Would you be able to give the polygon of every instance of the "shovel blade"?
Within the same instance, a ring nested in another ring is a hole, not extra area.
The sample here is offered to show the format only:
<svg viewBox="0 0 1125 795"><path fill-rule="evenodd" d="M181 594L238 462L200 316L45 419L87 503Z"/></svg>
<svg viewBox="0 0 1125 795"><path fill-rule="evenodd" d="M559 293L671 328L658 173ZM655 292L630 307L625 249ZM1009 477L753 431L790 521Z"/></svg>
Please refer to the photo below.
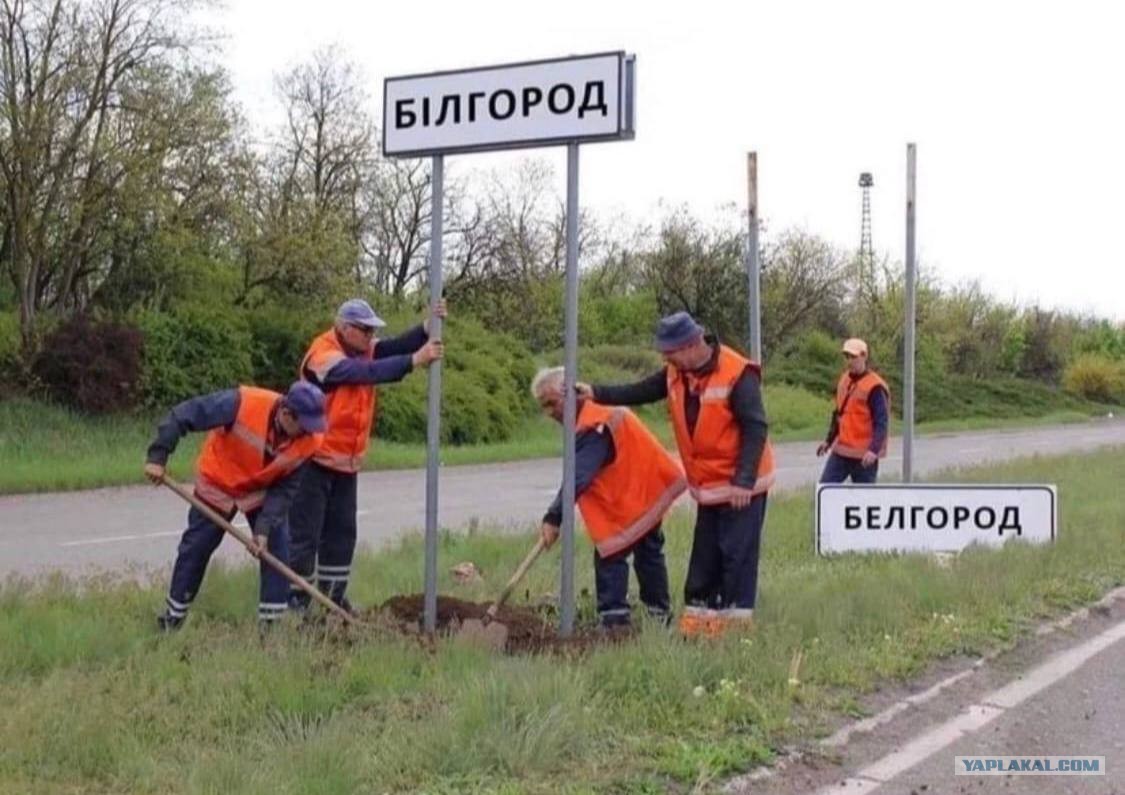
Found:
<svg viewBox="0 0 1125 795"><path fill-rule="evenodd" d="M456 635L457 639L499 651L505 648L508 635L508 627L499 621L492 621L486 624L479 619L465 619Z"/></svg>

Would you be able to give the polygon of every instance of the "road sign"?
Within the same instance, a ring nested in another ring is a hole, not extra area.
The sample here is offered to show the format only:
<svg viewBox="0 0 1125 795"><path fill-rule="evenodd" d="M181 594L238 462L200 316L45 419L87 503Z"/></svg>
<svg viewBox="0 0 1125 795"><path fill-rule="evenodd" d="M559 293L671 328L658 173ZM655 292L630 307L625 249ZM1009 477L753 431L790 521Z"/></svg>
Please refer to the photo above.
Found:
<svg viewBox="0 0 1125 795"><path fill-rule="evenodd" d="M889 484L871 485L819 484L816 493L816 544L818 554L849 552L956 552L974 543L997 547L1015 538L1034 543L1053 543L1057 530L1057 491L1054 485L993 485Z"/></svg>
<svg viewBox="0 0 1125 795"><path fill-rule="evenodd" d="M383 110L383 153L388 156L415 156L631 139L634 133L635 59L621 51L575 57L390 78L385 80Z"/></svg>

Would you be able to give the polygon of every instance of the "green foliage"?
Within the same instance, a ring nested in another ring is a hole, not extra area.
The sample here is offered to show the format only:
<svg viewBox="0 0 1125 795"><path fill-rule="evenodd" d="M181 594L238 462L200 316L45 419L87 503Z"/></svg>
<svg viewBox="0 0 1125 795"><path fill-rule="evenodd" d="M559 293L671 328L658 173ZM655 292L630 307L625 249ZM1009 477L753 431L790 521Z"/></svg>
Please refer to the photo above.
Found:
<svg viewBox="0 0 1125 795"><path fill-rule="evenodd" d="M474 444L507 440L535 408L527 390L534 372L534 363L526 347L511 336L488 331L477 321L454 317L447 324L443 334L447 345L443 368L443 403L441 435L444 443ZM397 442L420 442L426 439L427 381L426 373L412 373L402 383L381 386L376 434L379 438Z"/></svg>
<svg viewBox="0 0 1125 795"><path fill-rule="evenodd" d="M306 310L302 311L277 307L264 307L244 313L249 327L253 375L252 379L255 385L283 391L297 378L300 364L314 337L333 325L333 314L329 309L322 312Z"/></svg>
<svg viewBox="0 0 1125 795"><path fill-rule="evenodd" d="M17 362L20 353L21 341L18 315L16 311L0 311L0 367L6 372L10 372Z"/></svg>
<svg viewBox="0 0 1125 795"><path fill-rule="evenodd" d="M190 397L251 382L254 374L251 333L245 316L241 313L220 307L185 307L174 313L142 312L137 315L137 323L144 336L142 387L145 405L162 410Z"/></svg>
<svg viewBox="0 0 1125 795"><path fill-rule="evenodd" d="M1066 368L1063 380L1064 387L1068 392L1092 400L1114 405L1125 405L1125 360L1112 359L1102 354L1087 353L1080 356Z"/></svg>
<svg viewBox="0 0 1125 795"><path fill-rule="evenodd" d="M581 295L579 305L579 340L582 345L629 345L650 346L657 319L659 315L655 296L648 290L618 295L598 295L590 291Z"/></svg>
<svg viewBox="0 0 1125 795"><path fill-rule="evenodd" d="M835 339L820 331L812 331L803 334L789 352L768 360L765 373L766 381L770 383L779 381L801 387L815 395L833 396L842 367L841 346L842 340Z"/></svg>
<svg viewBox="0 0 1125 795"><path fill-rule="evenodd" d="M1077 354L1090 353L1117 360L1125 360L1125 323L1115 326L1108 321L1100 320L1076 335L1073 351Z"/></svg>

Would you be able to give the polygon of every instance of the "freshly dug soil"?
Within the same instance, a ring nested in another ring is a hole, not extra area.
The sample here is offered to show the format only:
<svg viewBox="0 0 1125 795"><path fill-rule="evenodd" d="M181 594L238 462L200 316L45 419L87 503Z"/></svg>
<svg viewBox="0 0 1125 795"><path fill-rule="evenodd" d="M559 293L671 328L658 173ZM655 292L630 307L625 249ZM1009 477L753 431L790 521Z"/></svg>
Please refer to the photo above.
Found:
<svg viewBox="0 0 1125 795"><path fill-rule="evenodd" d="M580 652L598 644L620 640L629 636L631 632L606 633L585 628L576 628L571 638L560 640L556 621L532 610L504 605L499 611L495 621L507 625L508 633L505 651L513 653L560 652ZM424 611L424 594L393 596L381 606L370 611L370 617L388 617L404 631L412 634L421 631ZM491 603L481 604L439 595L437 599L437 632L455 634L466 619L482 619Z"/></svg>

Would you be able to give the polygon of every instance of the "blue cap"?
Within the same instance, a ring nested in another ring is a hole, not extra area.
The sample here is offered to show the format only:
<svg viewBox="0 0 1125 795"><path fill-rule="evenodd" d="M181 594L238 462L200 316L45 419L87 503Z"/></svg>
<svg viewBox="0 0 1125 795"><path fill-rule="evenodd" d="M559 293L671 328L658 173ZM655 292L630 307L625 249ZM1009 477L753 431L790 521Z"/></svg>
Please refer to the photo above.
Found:
<svg viewBox="0 0 1125 795"><path fill-rule="evenodd" d="M344 302L339 308L337 314L337 320L370 328L376 328L385 327L385 323L365 300L356 298Z"/></svg>
<svg viewBox="0 0 1125 795"><path fill-rule="evenodd" d="M656 348L663 353L681 348L693 342L704 334L704 328L697 323L687 311L680 311L662 318L659 322L657 327L655 341Z"/></svg>
<svg viewBox="0 0 1125 795"><path fill-rule="evenodd" d="M327 427L325 415L325 397L322 391L312 383L305 381L297 381L291 385L285 397L285 406L295 414L300 428L307 433L319 433L325 431Z"/></svg>

